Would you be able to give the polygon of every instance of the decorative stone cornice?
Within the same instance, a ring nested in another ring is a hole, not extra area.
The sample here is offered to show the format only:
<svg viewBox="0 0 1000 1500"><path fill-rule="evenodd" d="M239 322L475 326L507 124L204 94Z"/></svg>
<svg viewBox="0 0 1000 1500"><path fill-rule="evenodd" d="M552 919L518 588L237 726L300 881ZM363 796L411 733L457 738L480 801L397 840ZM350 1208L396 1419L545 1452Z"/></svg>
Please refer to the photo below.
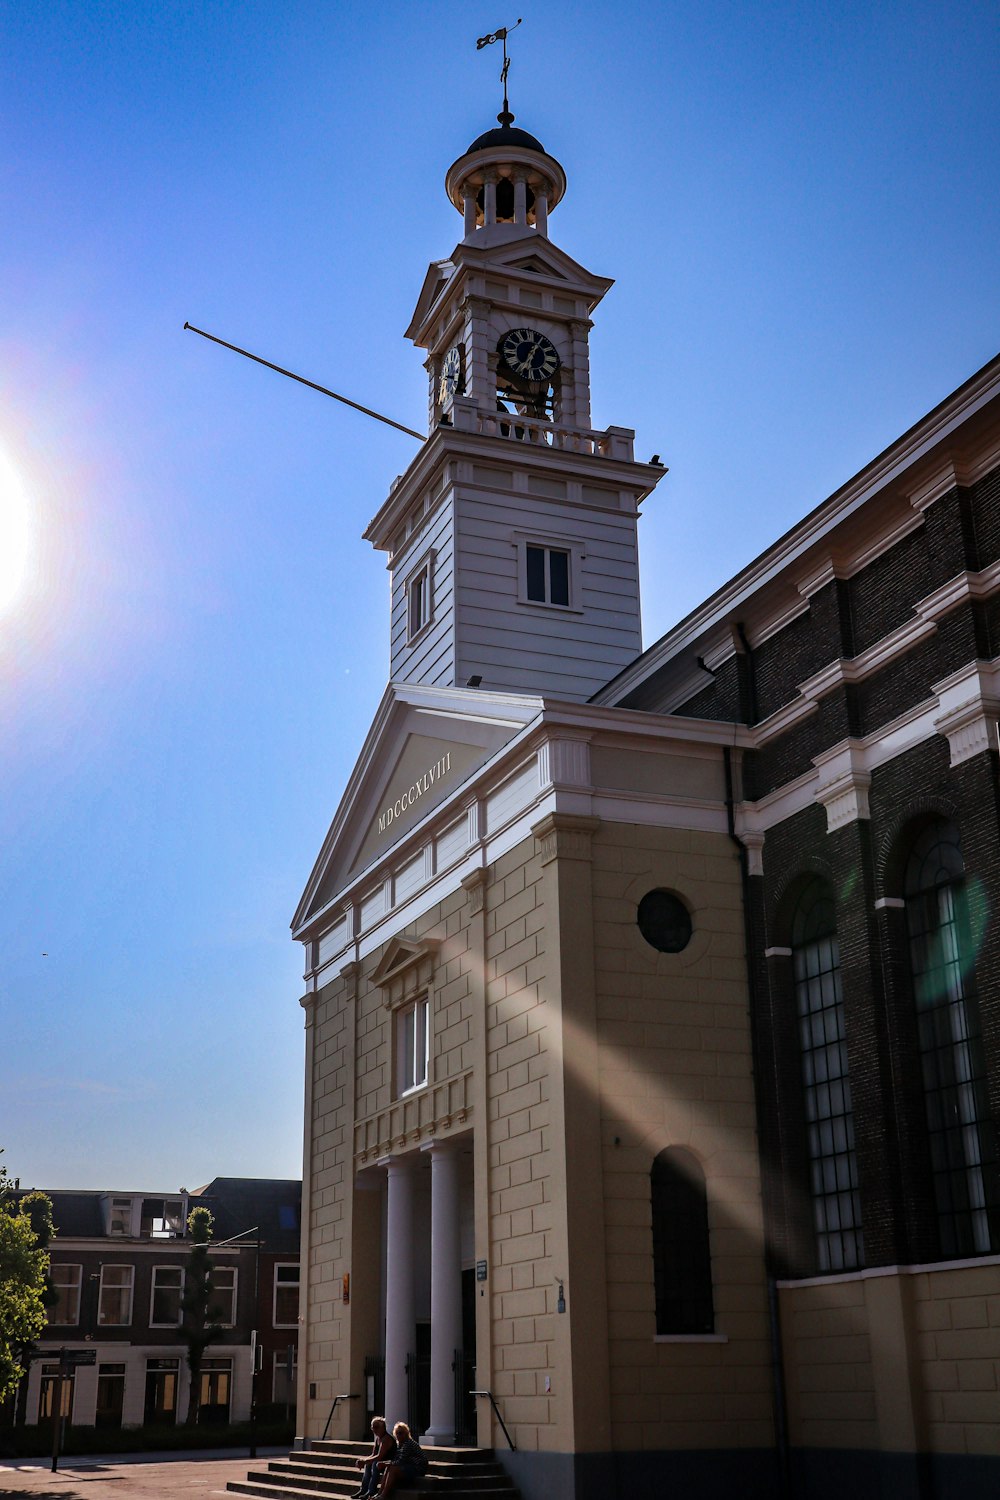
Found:
<svg viewBox="0 0 1000 1500"><path fill-rule="evenodd" d="M543 742L538 751L539 781L540 786L570 787L575 789L589 787L591 783L590 748L590 734L581 733L577 735L564 735L554 736Z"/></svg>
<svg viewBox="0 0 1000 1500"><path fill-rule="evenodd" d="M764 872L763 867L763 857L762 853L765 840L765 833L748 831L738 834L740 841L747 852L747 873L751 876L762 876Z"/></svg>
<svg viewBox="0 0 1000 1500"><path fill-rule="evenodd" d="M488 880L488 871L482 867L478 867L461 877L461 884L467 893L469 913L474 915L482 911L485 900L485 893Z"/></svg>
<svg viewBox="0 0 1000 1500"><path fill-rule="evenodd" d="M564 859L589 860L592 855L592 836L601 823L598 818L580 815L551 813L532 826L531 831L536 840L542 865L547 865L557 858Z"/></svg>
<svg viewBox="0 0 1000 1500"><path fill-rule="evenodd" d="M440 940L426 938L419 941L395 938L389 942L383 955L371 976L372 983L383 990L383 1003L387 1009L395 1009L431 986Z"/></svg>
<svg viewBox="0 0 1000 1500"><path fill-rule="evenodd" d="M832 832L852 822L870 818L869 793L872 778L865 766L865 748L860 740L847 740L813 760L819 773L819 783L813 795L827 810L827 831Z"/></svg>
<svg viewBox="0 0 1000 1500"><path fill-rule="evenodd" d="M998 721L1000 717L1000 698L978 694L977 697L935 720L936 729L948 739L950 754L950 766L955 767L988 750L998 749Z"/></svg>

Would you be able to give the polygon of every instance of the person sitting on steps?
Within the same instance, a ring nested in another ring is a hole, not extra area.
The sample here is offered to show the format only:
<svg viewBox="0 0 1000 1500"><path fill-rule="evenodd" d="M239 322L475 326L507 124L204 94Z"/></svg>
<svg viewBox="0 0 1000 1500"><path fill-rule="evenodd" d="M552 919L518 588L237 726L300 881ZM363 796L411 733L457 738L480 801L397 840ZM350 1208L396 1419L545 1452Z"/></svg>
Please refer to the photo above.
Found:
<svg viewBox="0 0 1000 1500"><path fill-rule="evenodd" d="M366 1459L355 1459L356 1467L362 1470L361 1486L354 1494L355 1500L373 1495L377 1490L379 1479L378 1463L391 1461L396 1451L396 1442L393 1436L389 1434L385 1418L381 1416L373 1417L370 1425L373 1437L373 1446L371 1455Z"/></svg>
<svg viewBox="0 0 1000 1500"><path fill-rule="evenodd" d="M412 1437L408 1425L404 1422L397 1422L392 1429L398 1448L396 1457L379 1463L378 1468L382 1476L381 1487L373 1493L381 1498L388 1496L399 1483L409 1485L423 1477L427 1468L427 1459L417 1440Z"/></svg>

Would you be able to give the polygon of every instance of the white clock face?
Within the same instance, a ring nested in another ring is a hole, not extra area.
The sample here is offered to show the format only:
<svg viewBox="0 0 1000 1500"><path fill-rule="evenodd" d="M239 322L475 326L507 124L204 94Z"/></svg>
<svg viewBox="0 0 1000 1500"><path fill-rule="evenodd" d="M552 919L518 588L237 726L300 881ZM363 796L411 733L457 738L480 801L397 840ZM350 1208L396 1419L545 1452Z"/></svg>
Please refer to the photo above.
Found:
<svg viewBox="0 0 1000 1500"><path fill-rule="evenodd" d="M446 399L462 389L462 356L460 347L456 345L449 349L442 362L439 392L439 400L442 404Z"/></svg>
<svg viewBox="0 0 1000 1500"><path fill-rule="evenodd" d="M524 328L516 328L501 336L498 347L500 359L509 372L521 381L547 383L559 368L560 360L552 341L539 332Z"/></svg>

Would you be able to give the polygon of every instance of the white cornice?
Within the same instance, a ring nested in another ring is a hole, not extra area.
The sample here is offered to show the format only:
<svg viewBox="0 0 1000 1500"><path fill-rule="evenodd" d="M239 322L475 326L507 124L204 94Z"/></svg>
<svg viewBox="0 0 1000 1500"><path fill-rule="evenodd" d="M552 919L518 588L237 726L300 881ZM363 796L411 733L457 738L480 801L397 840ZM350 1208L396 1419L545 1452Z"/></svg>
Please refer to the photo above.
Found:
<svg viewBox="0 0 1000 1500"><path fill-rule="evenodd" d="M882 493L909 494L925 480L915 472L908 488L907 474L932 457L935 449L959 437L961 428L1000 396L1000 356L980 371L706 601L595 695L596 702L618 703L674 657L686 650L696 650L704 636L728 618L739 618L746 610L747 602L794 567L803 567L808 579L811 569L808 554L823 544L836 529ZM968 473L975 473L987 459L980 438L969 439ZM993 438L987 450L991 456L998 451Z"/></svg>

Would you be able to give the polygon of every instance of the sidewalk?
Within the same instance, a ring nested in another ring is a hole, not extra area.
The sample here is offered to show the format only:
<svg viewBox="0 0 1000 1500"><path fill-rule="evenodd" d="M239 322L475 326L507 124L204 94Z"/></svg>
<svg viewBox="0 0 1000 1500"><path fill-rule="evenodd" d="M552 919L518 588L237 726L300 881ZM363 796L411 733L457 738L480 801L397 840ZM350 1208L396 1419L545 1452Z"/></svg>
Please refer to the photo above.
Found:
<svg viewBox="0 0 1000 1500"><path fill-rule="evenodd" d="M0 1497L35 1496L42 1500L155 1500L175 1500L179 1497L190 1497L194 1500L225 1493L227 1481L245 1479L249 1469L260 1467L270 1457L287 1456L288 1447L259 1449L256 1461L231 1449L170 1454L154 1453L60 1458L58 1473L51 1474L51 1460L37 1457L0 1461Z"/></svg>

